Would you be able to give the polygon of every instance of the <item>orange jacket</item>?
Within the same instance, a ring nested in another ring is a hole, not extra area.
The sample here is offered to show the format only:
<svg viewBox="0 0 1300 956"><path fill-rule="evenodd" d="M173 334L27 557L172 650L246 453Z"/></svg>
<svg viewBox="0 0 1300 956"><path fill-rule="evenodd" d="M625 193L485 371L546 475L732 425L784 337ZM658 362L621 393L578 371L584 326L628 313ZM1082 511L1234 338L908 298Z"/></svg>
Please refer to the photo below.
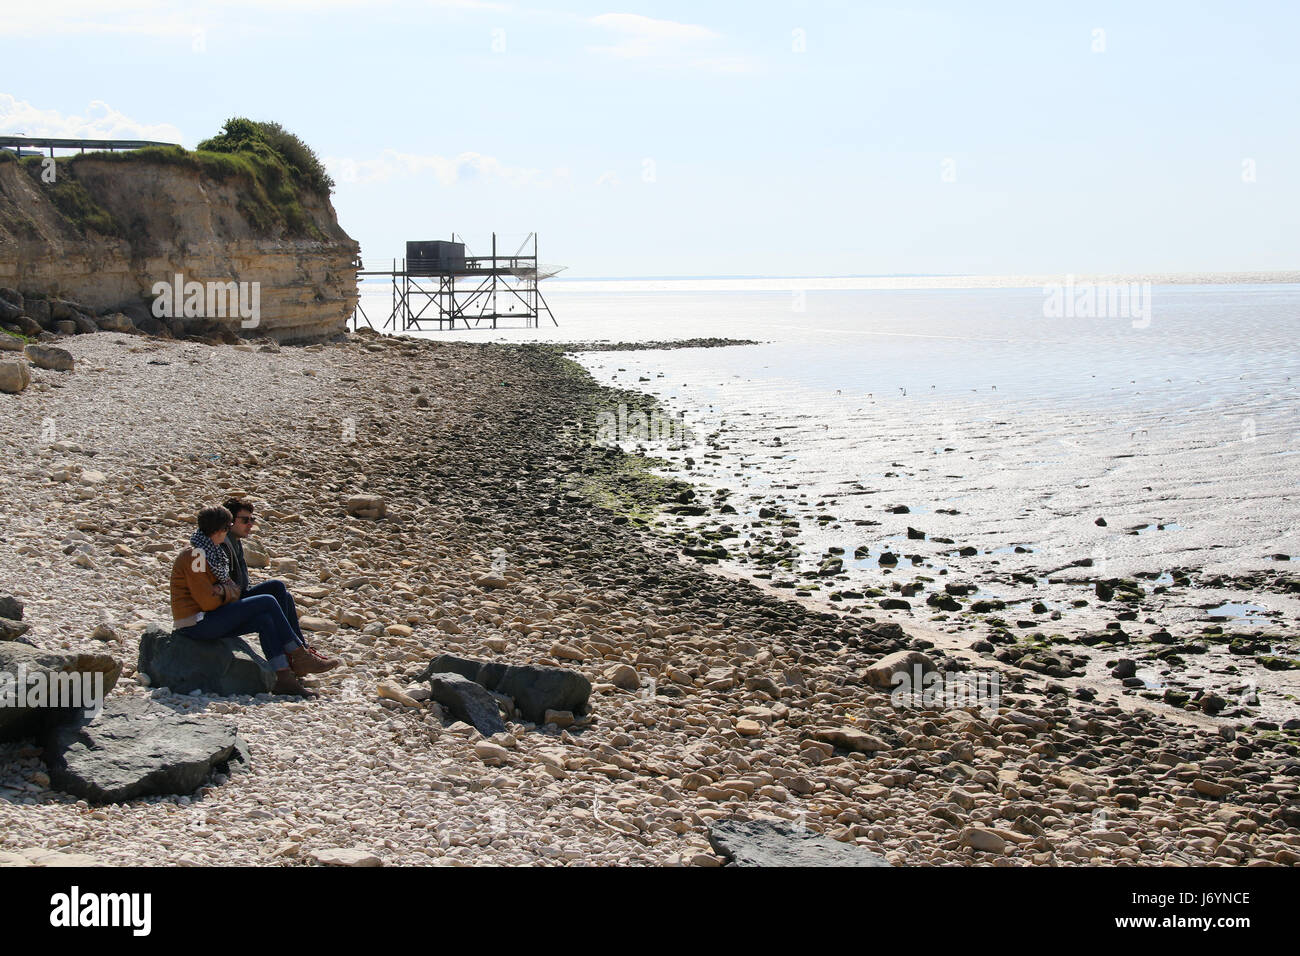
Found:
<svg viewBox="0 0 1300 956"><path fill-rule="evenodd" d="M229 595L217 582L215 575L206 565L201 550L186 547L175 559L170 576L170 596L173 619L178 621L189 618L201 611L209 612L228 602Z"/></svg>

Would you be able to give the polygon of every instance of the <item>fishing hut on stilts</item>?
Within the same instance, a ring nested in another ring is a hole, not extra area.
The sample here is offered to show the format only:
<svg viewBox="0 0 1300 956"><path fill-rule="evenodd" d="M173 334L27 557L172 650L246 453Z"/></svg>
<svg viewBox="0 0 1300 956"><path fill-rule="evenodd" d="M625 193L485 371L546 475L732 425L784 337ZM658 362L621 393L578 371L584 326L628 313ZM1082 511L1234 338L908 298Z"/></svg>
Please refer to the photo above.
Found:
<svg viewBox="0 0 1300 956"><path fill-rule="evenodd" d="M379 329L396 332L423 331L426 325L434 329L477 328L539 328L543 315L559 326L538 285L566 267L539 264L537 234L531 232L513 255L498 255L497 236L493 232L490 256L467 253L467 244L453 233L451 240L407 241L405 259L393 260L390 268L371 268L358 259L358 282L386 277L391 283L391 310ZM352 318L354 331L362 323L375 328L359 300Z"/></svg>

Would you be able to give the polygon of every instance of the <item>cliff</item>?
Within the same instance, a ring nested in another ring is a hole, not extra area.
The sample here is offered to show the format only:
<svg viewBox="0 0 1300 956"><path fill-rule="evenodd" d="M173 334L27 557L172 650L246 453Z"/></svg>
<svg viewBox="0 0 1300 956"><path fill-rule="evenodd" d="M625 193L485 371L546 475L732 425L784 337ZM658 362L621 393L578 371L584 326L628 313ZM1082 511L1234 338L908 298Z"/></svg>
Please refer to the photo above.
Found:
<svg viewBox="0 0 1300 956"><path fill-rule="evenodd" d="M98 311L120 311L143 318L154 301L153 286L181 274L186 282L260 283L260 312L256 327L241 327L241 316L163 320L176 335L218 325L245 336L267 336L283 343L317 341L342 332L357 300L354 260L360 248L338 224L327 190L298 189L286 182L260 180L257 169L235 157L170 148L59 158L51 184L40 159L15 160L10 153L0 159L0 285L30 294L73 300Z"/></svg>

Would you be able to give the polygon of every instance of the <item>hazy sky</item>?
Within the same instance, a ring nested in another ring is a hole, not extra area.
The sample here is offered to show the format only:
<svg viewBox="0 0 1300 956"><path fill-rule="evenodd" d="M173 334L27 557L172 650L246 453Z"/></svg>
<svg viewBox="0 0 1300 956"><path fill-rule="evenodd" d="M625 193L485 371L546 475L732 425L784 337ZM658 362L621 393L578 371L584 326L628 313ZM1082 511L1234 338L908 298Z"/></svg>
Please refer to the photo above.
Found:
<svg viewBox="0 0 1300 956"><path fill-rule="evenodd" d="M492 229L518 240L531 229L541 233L543 260L569 264L570 276L871 274L1273 270L1300 268L1300 53L1300 5L1293 2L861 2L559 2L539 5L471 0L278 0L190 3L2 0L0 133L134 136L196 144L234 114L279 121L325 156L338 183L334 199L342 224L370 257L401 255L404 240L464 235L478 252Z"/></svg>

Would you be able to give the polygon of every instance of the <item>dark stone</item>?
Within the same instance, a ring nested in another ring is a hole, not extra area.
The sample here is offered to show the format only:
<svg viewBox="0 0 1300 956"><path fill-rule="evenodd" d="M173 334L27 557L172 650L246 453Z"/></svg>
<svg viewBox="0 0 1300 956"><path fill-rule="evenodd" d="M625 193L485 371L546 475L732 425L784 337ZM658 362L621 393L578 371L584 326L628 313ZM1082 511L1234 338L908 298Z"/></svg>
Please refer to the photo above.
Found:
<svg viewBox="0 0 1300 956"><path fill-rule="evenodd" d="M147 675L152 687L166 687L178 694L188 694L195 690L218 696L253 695L270 692L276 683L275 670L241 638L225 638L217 640L197 640L173 633L157 625L149 625L141 636L137 670Z"/></svg>
<svg viewBox="0 0 1300 956"><path fill-rule="evenodd" d="M486 688L514 699L516 710L522 718L534 723L543 723L546 710L566 710L578 715L586 713L591 690L590 681L579 672L564 668L529 665L512 665L496 662L484 662L443 654L436 658L416 680L421 681L441 673L456 673Z"/></svg>
<svg viewBox="0 0 1300 956"><path fill-rule="evenodd" d="M25 301L24 307L27 315L43 329L49 330L52 326L52 320L49 302L43 299L35 299L28 297Z"/></svg>
<svg viewBox="0 0 1300 956"><path fill-rule="evenodd" d="M891 867L884 857L859 847L837 841L823 835L793 826L785 822L718 820L709 825L709 844L732 865L767 867Z"/></svg>
<svg viewBox="0 0 1300 956"><path fill-rule="evenodd" d="M447 708L455 718L471 724L484 736L506 731L496 700L484 687L456 672L431 673L427 678L431 691L431 699Z"/></svg>
<svg viewBox="0 0 1300 956"><path fill-rule="evenodd" d="M109 655L100 653L55 652L29 646L23 642L0 642L0 694L7 698L0 708L0 742L41 733L49 727L84 717L85 707L94 705L93 695L97 690L105 696L113 689L121 672L121 665ZM60 707L42 706L28 707L32 693L39 686L47 696L68 694L77 706ZM102 687L95 688L93 682L95 673L102 674ZM85 675L89 675L91 683L87 684Z"/></svg>
<svg viewBox="0 0 1300 956"><path fill-rule="evenodd" d="M30 630L30 625L26 623L11 619L7 617L0 617L0 641L14 641L18 640Z"/></svg>
<svg viewBox="0 0 1300 956"><path fill-rule="evenodd" d="M9 302L0 298L0 321L9 322L14 322L23 312L22 307Z"/></svg>
<svg viewBox="0 0 1300 956"><path fill-rule="evenodd" d="M913 540L924 540L926 537L926 533L917 529L908 526L906 530L907 538Z"/></svg>
<svg viewBox="0 0 1300 956"><path fill-rule="evenodd" d="M21 621L24 613L24 604L20 599L8 594L0 594L0 618L7 618L16 621Z"/></svg>
<svg viewBox="0 0 1300 956"><path fill-rule="evenodd" d="M542 724L546 709L568 711L578 715L586 713L592 686L587 678L578 672L564 668L529 665L509 665L491 689L513 698L519 715L530 722Z"/></svg>
<svg viewBox="0 0 1300 956"><path fill-rule="evenodd" d="M878 602L881 609L888 610L909 610L911 606L909 602L905 600L897 598L887 598Z"/></svg>
<svg viewBox="0 0 1300 956"><path fill-rule="evenodd" d="M1136 662L1131 659L1119 659L1112 671L1112 676L1121 679L1133 678L1136 672L1137 666Z"/></svg>
<svg viewBox="0 0 1300 956"><path fill-rule="evenodd" d="M151 794L190 794L205 782L213 769L229 771L233 763L247 763L248 752L233 723L174 712L146 699L118 697L108 702L100 715L48 731L42 742L52 784L68 793L95 802L120 802Z"/></svg>

